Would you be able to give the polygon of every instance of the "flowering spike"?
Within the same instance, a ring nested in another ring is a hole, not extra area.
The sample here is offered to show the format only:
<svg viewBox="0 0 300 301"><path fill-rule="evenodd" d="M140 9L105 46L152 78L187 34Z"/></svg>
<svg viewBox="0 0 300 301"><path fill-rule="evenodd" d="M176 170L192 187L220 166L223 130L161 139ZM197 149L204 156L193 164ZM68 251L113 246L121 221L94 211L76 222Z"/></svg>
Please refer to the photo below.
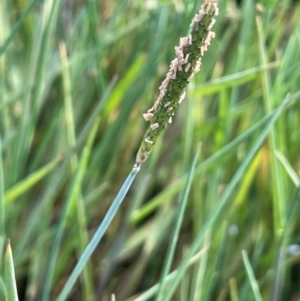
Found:
<svg viewBox="0 0 300 301"><path fill-rule="evenodd" d="M201 59L210 44L211 39L215 37L215 33L211 31L215 21L214 16L218 15L218 9L216 0L204 0L199 12L195 16L190 24L191 32L188 37L180 38L179 46L175 47L176 58L171 63L166 77L159 88L160 93L153 107L143 114L145 120L150 122L137 154L136 161L136 166L139 166L146 160L154 145L156 140L166 127L168 123L172 123L172 117L178 106L184 98L186 93L185 89L188 83L191 79L200 69Z"/></svg>

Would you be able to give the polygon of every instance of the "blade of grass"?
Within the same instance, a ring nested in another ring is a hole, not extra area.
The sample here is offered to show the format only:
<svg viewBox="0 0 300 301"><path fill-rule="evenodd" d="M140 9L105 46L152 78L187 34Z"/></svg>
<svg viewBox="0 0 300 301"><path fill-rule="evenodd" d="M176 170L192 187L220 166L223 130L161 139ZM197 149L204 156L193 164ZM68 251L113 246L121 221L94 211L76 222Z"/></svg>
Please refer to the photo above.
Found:
<svg viewBox="0 0 300 301"><path fill-rule="evenodd" d="M25 20L31 11L38 2L41 2L41 0L33 0L27 7L23 12L21 16L12 29L10 34L7 38L5 42L3 44L0 49L0 56L3 54L13 39L15 35L21 27L23 24Z"/></svg>
<svg viewBox="0 0 300 301"><path fill-rule="evenodd" d="M239 86L257 78L257 75L263 71L275 69L279 66L279 62L273 62L262 66L256 67L232 74L209 81L204 84L197 86L197 88L193 89L190 93L192 97L199 97L197 96L212 94L217 93L223 89Z"/></svg>
<svg viewBox="0 0 300 301"><path fill-rule="evenodd" d="M103 67L102 66L101 62L103 58L103 47L101 41L98 36L98 30L100 25L99 22L100 14L99 16L98 2L94 0L88 0L87 3L87 7L89 16L90 28L91 35L97 48L95 56L97 64L98 74L96 78L99 91L104 90L104 89L106 85L106 73Z"/></svg>
<svg viewBox="0 0 300 301"><path fill-rule="evenodd" d="M10 242L8 242L8 243L5 256L5 275L6 295L6 301L19 301L18 296L16 284L16 279L15 275L13 259L11 247Z"/></svg>
<svg viewBox="0 0 300 301"><path fill-rule="evenodd" d="M230 278L229 282L230 288L230 295L231 299L229 300L234 301L239 301L238 292L238 288L237 283L235 278Z"/></svg>
<svg viewBox="0 0 300 301"><path fill-rule="evenodd" d="M0 259L1 257L0 264L0 271L1 269L2 263L3 253L5 246L5 238L2 236L0 236Z"/></svg>
<svg viewBox="0 0 300 301"><path fill-rule="evenodd" d="M18 134L15 140L15 144L13 148L14 158L12 169L12 178L11 180L14 184L18 179L25 165L29 152L35 130L35 126L37 119L38 113L41 103L46 72L46 68L50 53L50 43L55 33L56 20L58 12L59 1L55 0L49 2L49 4L43 6L43 16L41 24L38 25L36 40L37 45L33 52L30 63L28 81L26 84L28 89L25 94L25 98L23 102L23 109L20 122L19 123ZM29 92L32 82L36 83L35 89L33 89L33 96Z"/></svg>
<svg viewBox="0 0 300 301"><path fill-rule="evenodd" d="M11 160L10 174L8 178L8 183L15 184L19 179L19 174L21 166L18 161L20 160L23 166L25 160L25 156L20 158L21 155L26 153L27 149L24 145L25 141L29 141L28 137L32 134L28 132L29 122L31 121L30 116L30 110L33 90L36 88L36 83L35 76L37 71L37 67L38 63L42 40L43 30L42 31L41 21L39 20L34 28L32 40L32 49L29 60L28 67L24 81L24 86L25 88L22 97L22 114L19 123L18 129L16 130L16 134L13 141L15 145L14 145L12 153L10 156L9 163Z"/></svg>
<svg viewBox="0 0 300 301"><path fill-rule="evenodd" d="M54 273L55 266L56 260L57 262L58 253L62 238L65 225L67 221L67 215L69 207L72 202L74 198L76 198L80 190L82 179L84 175L88 161L94 139L98 128L99 120L97 120L94 125L92 129L88 138L87 144L83 151L81 159L79 163L75 177L70 189L68 196L63 207L55 239L53 245L48 263L43 293L42 300L45 301L49 300L52 281Z"/></svg>
<svg viewBox="0 0 300 301"><path fill-rule="evenodd" d="M5 246L5 238L1 236L0 237L0 271L2 271L2 263L3 253ZM2 278L2 272L0 275L0 299L6 300L5 299L5 284Z"/></svg>
<svg viewBox="0 0 300 301"><path fill-rule="evenodd" d="M123 28L120 30L115 30L107 31L107 33L103 38L103 43L107 45L111 44L116 41L123 37L123 36L127 35L133 31L138 27L143 25L144 22L146 22L149 16L148 12L142 14L135 18L131 20L127 23L125 28Z"/></svg>
<svg viewBox="0 0 300 301"><path fill-rule="evenodd" d="M252 30L254 22L254 18L255 6L252 0L244 0L243 3L242 10L245 15L247 15L247 18L242 18L241 23L241 29L239 33L238 46L236 48L235 57L233 65L234 71L235 72L239 71L241 68L245 69L247 63L250 62L250 58L246 59L247 48L250 47L252 41L251 40L252 35L250 33ZM241 86L234 86L232 90L231 89L231 94L229 100L229 108L233 107L234 105L238 103L239 97L241 93ZM235 125L232 119L228 119L226 123L224 142L225 143L230 141L230 137L234 129Z"/></svg>
<svg viewBox="0 0 300 301"><path fill-rule="evenodd" d="M189 290L189 285L191 281L190 276L189 274L186 274L182 281L180 288L179 296L179 300L181 301L185 301L188 300ZM183 251L184 253L184 250Z"/></svg>
<svg viewBox="0 0 300 301"><path fill-rule="evenodd" d="M241 205L243 201L248 194L250 189L253 182L253 180L257 173L257 171L261 163L262 158L262 154L263 153L259 152L257 154L250 165L250 166L246 173L235 198L235 202L237 205Z"/></svg>
<svg viewBox="0 0 300 301"><path fill-rule="evenodd" d="M156 251L161 244L164 238L168 235L171 223L174 218L174 214L166 214L169 210L165 206L158 211L157 216L153 223L149 224L148 233L144 245L141 258L137 259L131 271L131 277L126 281L125 286L122 293L118 294L118 299L123 300L127 297L132 293L134 287L136 287L147 271L147 267L150 262L152 258L152 254Z"/></svg>
<svg viewBox="0 0 300 301"><path fill-rule="evenodd" d="M67 132L67 139L68 147L73 147L76 143L75 125L74 121L73 104L72 96L71 94L72 88L69 70L68 66L69 64L67 54L67 50L65 45L62 41L59 45L59 50L61 62L62 77L63 83L64 105L64 113L65 121ZM78 163L75 154L71 161L71 168L73 172L76 167Z"/></svg>
<svg viewBox="0 0 300 301"><path fill-rule="evenodd" d="M194 272L195 277L193 277L193 280L191 288L191 292L189 300L192 301L202 300L203 292L203 285L205 277L205 274L207 267L208 258L209 252L206 252L201 259L199 263L196 267ZM211 238L210 233L208 233L205 238L204 241L204 245L208 245Z"/></svg>
<svg viewBox="0 0 300 301"><path fill-rule="evenodd" d="M67 140L68 148L72 148L76 145L75 122L74 123L73 102L71 93L72 88L69 69L68 67L69 63L68 62L67 51L64 43L60 43L59 48L62 67L63 86L64 94L64 102L65 122L67 130ZM86 214L81 193L81 189L79 188L78 196L75 196L70 203L68 215L72 215L74 207L77 215L77 222L79 238L80 252L83 251L88 242L88 237L86 221ZM84 297L86 300L90 299L94 290L92 284L93 282L91 278L91 265L88 263L83 272L83 285ZM78 159L76 153L75 153L70 162L70 168L73 175L75 173L78 166ZM93 141L96 129L91 132L92 134L92 141ZM89 145L90 149L92 146L90 143Z"/></svg>
<svg viewBox="0 0 300 301"><path fill-rule="evenodd" d="M194 176L195 168L199 155L201 149L201 145L199 145L190 170L184 191L183 192L179 207L177 212L176 223L174 226L171 243L168 250L164 263L164 265L160 279L160 283L158 292L155 300L159 301L164 300L164 295L165 281L166 277L169 273L174 256L179 234L180 229L182 224L184 214L186 207L189 194L191 187L193 176Z"/></svg>
<svg viewBox="0 0 300 301"><path fill-rule="evenodd" d="M140 76L140 71L145 63L146 59L146 55L142 55L138 57L137 57L136 61L130 66L126 73L116 86L114 90L111 94L109 98L106 106L104 110L104 114L107 115L113 111L115 111L120 105L120 103L125 94L127 89L133 86L138 76L139 74Z"/></svg>
<svg viewBox="0 0 300 301"><path fill-rule="evenodd" d="M134 301L146 301L153 297L156 293L157 292L159 287L159 283L157 284L156 284L146 291L136 298L134 298ZM207 253L209 246L206 246L195 255L189 262L189 264L190 266L194 264L203 256ZM172 282L178 271L176 270L175 270L166 276L166 284Z"/></svg>
<svg viewBox="0 0 300 301"><path fill-rule="evenodd" d="M5 208L4 189L4 177L3 172L2 153L2 148L1 133L0 135L0 237L5 237ZM2 257L0 255L0 263Z"/></svg>
<svg viewBox="0 0 300 301"><path fill-rule="evenodd" d="M4 281L2 277L0 277L0 296L1 300L5 300L5 292L6 290ZM1 237L0 239L1 240ZM1 241L0 242L1 244Z"/></svg>
<svg viewBox="0 0 300 301"><path fill-rule="evenodd" d="M278 139L280 139L276 136L281 134L274 131L274 129L271 129L269 138L268 140L270 149L271 167L272 183L274 199L274 228L275 234L280 236L282 235L281 230L285 228L287 215L286 210L286 203L285 181L285 177L282 173L278 161L275 157L275 152L278 146ZM269 71L265 70L262 73L262 84L264 99L265 110L267 114L271 112L274 104L272 103L271 82ZM256 17L256 22L258 34L259 44L259 52L261 64L264 65L268 63L267 58L267 50L265 44L265 39L261 17L258 14Z"/></svg>
<svg viewBox="0 0 300 301"><path fill-rule="evenodd" d="M183 148L183 153L182 168L185 172L189 167L191 158L191 154L193 153L193 144L195 128L195 122L194 117L195 119L194 113L193 113L195 109L195 102L191 101L187 101L185 109L187 110L186 115L189 118L186 118L185 126L185 130Z"/></svg>
<svg viewBox="0 0 300 301"><path fill-rule="evenodd" d="M81 272L97 246L110 224L113 218L117 212L133 181L139 170L140 169L134 167L126 179L118 194L109 209L100 225L86 248L80 258L68 279L58 297L56 301L64 301L70 293L75 283Z"/></svg>
<svg viewBox="0 0 300 301"><path fill-rule="evenodd" d="M247 273L253 292L255 301L263 301L262 297L261 296L257 282L250 263L248 258L247 253L244 249L242 252L243 261L247 272Z"/></svg>
<svg viewBox="0 0 300 301"><path fill-rule="evenodd" d="M300 179L299 177L293 168L290 164L285 156L279 151L275 151L275 154L285 169L291 180L292 180L296 187L299 187L300 185Z"/></svg>
<svg viewBox="0 0 300 301"><path fill-rule="evenodd" d="M294 223L298 220L299 207L300 203L300 187L298 187L292 199L292 201L289 210L288 222L286 230L284 234L284 241L287 242L289 241L291 234L291 233L293 230Z"/></svg>
<svg viewBox="0 0 300 301"><path fill-rule="evenodd" d="M14 201L20 196L22 195L31 188L38 183L47 175L62 161L62 157L58 157L38 170L34 172L18 183L5 192L5 203L8 204Z"/></svg>
<svg viewBox="0 0 300 301"><path fill-rule="evenodd" d="M275 274L276 276L273 283L272 296L272 301L277 301L282 300L282 292L284 284L285 275L285 269L284 264L286 261L286 251L287 247L286 245L286 241L283 239L282 243L278 250L277 260L276 261Z"/></svg>
<svg viewBox="0 0 300 301"><path fill-rule="evenodd" d="M211 278L208 282L206 277L204 277L204 283L202 288L203 292L203 296L202 299L205 300L211 300L212 298L213 291L213 287L216 286L219 279L220 272L223 268L222 266L223 262L222 258L223 259L226 253L225 252L228 240L228 223L229 222L225 221L222 226L219 240L215 237L212 238L212 240L216 240L218 247L217 245L217 249L214 254L212 250L213 257L213 263L212 265L208 265L207 270L211 269L212 278ZM208 229L207 234L212 236L211 233L211 229ZM212 241L211 244L212 245L211 250L212 248L213 250L213 245L214 241Z"/></svg>

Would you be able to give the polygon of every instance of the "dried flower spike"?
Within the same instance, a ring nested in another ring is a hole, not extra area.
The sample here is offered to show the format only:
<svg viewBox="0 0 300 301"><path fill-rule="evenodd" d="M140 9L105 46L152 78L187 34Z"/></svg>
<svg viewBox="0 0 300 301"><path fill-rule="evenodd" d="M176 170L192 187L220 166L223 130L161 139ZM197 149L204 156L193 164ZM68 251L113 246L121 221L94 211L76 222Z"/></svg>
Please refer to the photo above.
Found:
<svg viewBox="0 0 300 301"><path fill-rule="evenodd" d="M216 0L204 0L199 12L195 16L190 25L191 29L191 34L187 37L180 38L180 43L178 47L175 47L176 58L171 63L165 79L159 88L160 93L153 107L143 114L145 120L151 122L144 136L137 154L136 161L136 166L140 166L147 158L153 147L158 137L166 127L168 123L172 123L172 118L178 106L183 100L186 94L185 89L194 74L200 71L201 59L210 44L211 39L215 37L215 33L210 30L215 22L214 16L218 15L218 9Z"/></svg>

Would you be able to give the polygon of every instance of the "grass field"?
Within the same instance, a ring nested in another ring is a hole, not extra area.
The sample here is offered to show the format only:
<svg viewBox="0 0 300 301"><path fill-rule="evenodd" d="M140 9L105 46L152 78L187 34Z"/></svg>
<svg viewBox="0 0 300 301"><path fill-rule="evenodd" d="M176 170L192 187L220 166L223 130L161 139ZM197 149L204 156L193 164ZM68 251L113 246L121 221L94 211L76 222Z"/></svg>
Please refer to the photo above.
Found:
<svg viewBox="0 0 300 301"><path fill-rule="evenodd" d="M300 31L300 5L297 1L281 0L263 0L259 5L253 0L219 0L219 13L213 28L216 35L202 60L201 70L189 83L186 96L171 124L157 142L147 161L139 169L132 170L138 149L147 126L142 114L152 107L159 93L158 89L175 55L174 46L178 45L180 37L188 35L190 22L202 3L197 0L43 0L3 0L0 6L0 300L43 301L55 300L154 301L223 301L300 300ZM123 186L128 191L123 202L117 196Z"/></svg>

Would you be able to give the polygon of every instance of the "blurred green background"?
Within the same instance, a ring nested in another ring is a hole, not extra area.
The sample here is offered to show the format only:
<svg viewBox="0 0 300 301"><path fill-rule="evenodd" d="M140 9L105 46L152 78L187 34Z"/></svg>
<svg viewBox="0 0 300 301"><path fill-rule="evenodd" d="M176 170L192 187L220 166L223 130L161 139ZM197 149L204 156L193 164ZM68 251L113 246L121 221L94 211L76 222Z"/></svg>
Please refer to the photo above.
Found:
<svg viewBox="0 0 300 301"><path fill-rule="evenodd" d="M242 300L300 300L300 237L299 233L300 105L300 6L297 1L220 0L217 21L212 30L217 33L202 61L201 69L188 86L187 97L180 107L177 115L141 169L122 206L73 289L68 300L113 300L112 293L117 300L157 300L153 295L140 295L158 283L176 222L188 173L200 142L201 146L172 265L172 271L187 260L189 264L173 294L160 300ZM135 155L147 125L141 115L152 106L158 95L158 88L167 71L180 37L188 34L191 21L202 2L191 0L47 0L43 1L1 0L0 5L0 150L0 260L0 300L5 300L6 281L4 260L8 237L11 243L19 300L56 300L84 248L104 216L135 161ZM60 243L54 244L60 224L63 230ZM276 111L285 99L287 103L280 111ZM193 244L196 252L188 253Z"/></svg>

